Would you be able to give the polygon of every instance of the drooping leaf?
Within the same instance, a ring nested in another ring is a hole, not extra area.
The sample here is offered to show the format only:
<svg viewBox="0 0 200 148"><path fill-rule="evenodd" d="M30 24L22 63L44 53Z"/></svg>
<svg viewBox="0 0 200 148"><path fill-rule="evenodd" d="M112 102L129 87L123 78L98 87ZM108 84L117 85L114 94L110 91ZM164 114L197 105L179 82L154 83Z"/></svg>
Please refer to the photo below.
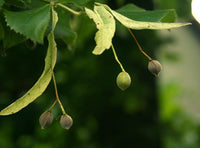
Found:
<svg viewBox="0 0 200 148"><path fill-rule="evenodd" d="M68 12L65 10L59 7L56 10L58 14L59 19L55 29L55 38L63 39L62 40L66 43L64 44L71 45L74 43L74 42L77 36L77 34L71 29L70 22L70 17L69 12Z"/></svg>
<svg viewBox="0 0 200 148"><path fill-rule="evenodd" d="M38 80L34 85L25 95L18 99L0 112L0 115L8 115L13 114L19 111L25 107L32 102L44 92L48 85L52 77L52 71L55 65L56 61L57 54L57 50L56 43L54 38L54 34L53 30L49 33L48 37L48 41L49 43L47 53L45 60L45 65L44 70L42 74ZM52 16L52 28L54 29L57 21L58 20L57 15L55 11L51 11L53 12Z"/></svg>
<svg viewBox="0 0 200 148"><path fill-rule="evenodd" d="M52 31L50 32L54 32L55 30L55 28L57 24L58 20L58 16L56 11L52 8Z"/></svg>
<svg viewBox="0 0 200 148"><path fill-rule="evenodd" d="M115 18L122 24L126 27L129 28L138 30L145 29L153 29L157 30L162 29L168 29L177 28L183 26L190 25L190 23L170 23L154 22L137 21L136 21L126 17L126 16L123 15L111 9L111 8L104 4L96 3L98 5L103 6L112 13Z"/></svg>
<svg viewBox="0 0 200 148"><path fill-rule="evenodd" d="M89 9L85 8L86 13L89 17L90 18L94 21L98 30L98 31L95 36L96 46L94 50L93 49L93 54L98 55L102 54L104 50L109 49L112 43L112 39L114 35L115 31L115 21L112 15L102 6L95 6L93 11Z"/></svg>
<svg viewBox="0 0 200 148"><path fill-rule="evenodd" d="M50 20L50 5L47 4L42 7L31 10L24 11L20 12L15 12L7 11L3 14L5 14L6 21L10 28L16 31L17 32L22 34L28 38L38 41L39 43L43 43L43 41L44 35Z"/></svg>
<svg viewBox="0 0 200 148"><path fill-rule="evenodd" d="M131 19L136 21L153 22L166 22L170 23L175 21L176 17L176 15L175 10L161 10L147 11L132 4L127 4L129 5L126 5L117 10L116 11L121 14Z"/></svg>

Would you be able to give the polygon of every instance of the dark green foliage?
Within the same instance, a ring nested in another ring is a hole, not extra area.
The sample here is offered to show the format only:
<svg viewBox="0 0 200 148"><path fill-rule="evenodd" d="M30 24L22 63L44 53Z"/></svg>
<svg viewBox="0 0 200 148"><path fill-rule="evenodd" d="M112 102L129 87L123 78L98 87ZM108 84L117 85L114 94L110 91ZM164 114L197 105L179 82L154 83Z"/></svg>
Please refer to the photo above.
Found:
<svg viewBox="0 0 200 148"><path fill-rule="evenodd" d="M45 6L34 9L26 11L18 12L5 11L5 17L7 24L11 29L17 31L15 32L20 33L33 40L35 40L40 43L43 43L43 40L46 29L48 26L50 19L50 5L43 5Z"/></svg>
<svg viewBox="0 0 200 148"><path fill-rule="evenodd" d="M177 131L169 120L165 125L160 119L159 112L157 91L154 78L149 73L147 67L148 60L142 55L126 30L120 29L117 31L116 36L113 40L117 52L126 69L132 78L133 85L123 93L115 84L117 74L119 73L120 69L115 61L111 50L107 50L100 56L95 56L90 54L95 46L94 36L95 32L95 25L84 16L79 18L71 18L76 25L77 41L73 46L66 46L66 44L73 44L76 35L68 25L64 27L63 22L67 23L70 17L68 15L62 23L58 21L56 36L58 51L58 58L55 70L59 94L63 104L69 114L73 117L74 123L70 130L63 130L60 126L59 121L53 122L47 130L41 131L38 119L41 113L48 108L54 102L55 98L53 83L51 83L43 95L37 100L26 108L14 115L0 118L0 147L4 148L54 148L58 147L79 148L127 148L131 147L142 148L163 148L163 133L171 132L171 136L178 139L176 134L181 137L182 130ZM47 39L44 34L44 41L43 45L38 44L34 49L28 47L25 41L17 42L17 39L10 41L10 45L13 41L16 45L10 46L6 49L7 57L0 57L0 110L23 95L35 83L43 69L44 65L44 60L48 46ZM148 50L148 54L154 56L154 53L161 41L153 31L133 31L137 38L141 43L144 49L154 49ZM57 104L52 110L53 116L59 116L61 112ZM6 7L14 10L18 9L17 5L6 3ZM1 39L0 46L4 52L3 46L5 41ZM2 33L0 39L5 38L6 32ZM146 3L139 1L141 8ZM188 122L190 127L194 127L193 123ZM36 6L41 4L33 0ZM81 5L81 1L77 0L76 3ZM152 1L148 0L148 4L152 5ZM61 32L62 28L68 31ZM70 2L67 0L61 0L64 2ZM0 24L5 28L1 20ZM58 15L63 13L58 11ZM170 120L175 120L179 118L174 118ZM110 1L111 4L116 2ZM29 4L27 0L25 4ZM18 0L17 3L23 0ZM74 50L68 50L70 48Z"/></svg>
<svg viewBox="0 0 200 148"><path fill-rule="evenodd" d="M141 8L134 6L136 5L129 4L127 5L126 5L117 10L117 12L118 12L124 15L129 18L130 18L134 20L140 21L155 22L174 22L176 19L176 15L175 10L163 10L151 11L147 11Z"/></svg>

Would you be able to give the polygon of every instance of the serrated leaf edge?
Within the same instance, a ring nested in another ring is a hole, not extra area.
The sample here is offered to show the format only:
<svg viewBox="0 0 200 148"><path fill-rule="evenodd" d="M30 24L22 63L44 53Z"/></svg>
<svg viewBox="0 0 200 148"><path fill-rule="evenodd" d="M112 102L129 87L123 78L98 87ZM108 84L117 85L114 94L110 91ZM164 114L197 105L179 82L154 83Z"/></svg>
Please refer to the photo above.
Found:
<svg viewBox="0 0 200 148"><path fill-rule="evenodd" d="M27 39L29 39L29 38L35 41L37 40L33 39L22 32L19 31L12 27L8 22L7 18L5 14L5 12L10 12L6 10L4 12L5 22L6 20L6 26L9 27L9 28L17 33L21 34L22 35ZM39 8L44 8L51 5L47 4L42 7ZM36 41L38 42L42 44L43 44L43 41ZM48 26L47 24L46 28ZM29 11L28 9L27 11ZM36 7L36 9L37 9L37 8ZM33 10L33 9L32 8L32 10ZM50 21L50 20L49 19L49 21ZM45 31L44 30L44 32L45 32Z"/></svg>

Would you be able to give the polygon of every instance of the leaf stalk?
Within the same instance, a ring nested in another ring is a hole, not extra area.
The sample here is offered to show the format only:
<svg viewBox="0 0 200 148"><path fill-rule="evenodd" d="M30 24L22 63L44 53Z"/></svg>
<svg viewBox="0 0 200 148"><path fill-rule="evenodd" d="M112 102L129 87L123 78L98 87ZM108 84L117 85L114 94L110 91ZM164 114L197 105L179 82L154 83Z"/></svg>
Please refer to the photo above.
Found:
<svg viewBox="0 0 200 148"><path fill-rule="evenodd" d="M58 3L57 5L58 5L63 8L67 10L75 15L81 15L81 12L78 12L62 4Z"/></svg>
<svg viewBox="0 0 200 148"><path fill-rule="evenodd" d="M135 41L139 49L142 53L142 54L146 56L149 60L150 61L153 59L145 53L141 47L133 33L130 29L129 27L128 29L131 35Z"/></svg>
<svg viewBox="0 0 200 148"><path fill-rule="evenodd" d="M50 109L54 108L52 107L56 104L57 100L59 104L63 113L63 114L67 114L66 113L62 104L59 98L57 88L55 76L53 71L52 70L52 74L54 85L56 97L56 100L53 104Z"/></svg>
<svg viewBox="0 0 200 148"><path fill-rule="evenodd" d="M118 58L115 50L113 44L111 44L111 46L115 59L118 63L120 66L122 71L125 72L125 71L121 63Z"/></svg>

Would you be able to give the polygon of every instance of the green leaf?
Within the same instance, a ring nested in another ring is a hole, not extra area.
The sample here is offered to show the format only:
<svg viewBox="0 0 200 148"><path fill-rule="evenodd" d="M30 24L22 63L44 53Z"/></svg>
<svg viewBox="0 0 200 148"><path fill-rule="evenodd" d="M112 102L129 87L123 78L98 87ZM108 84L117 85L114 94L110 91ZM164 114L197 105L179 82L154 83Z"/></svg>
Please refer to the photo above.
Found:
<svg viewBox="0 0 200 148"><path fill-rule="evenodd" d="M75 3L79 5L82 5L91 1L93 0L59 0L59 2L66 2L71 3Z"/></svg>
<svg viewBox="0 0 200 148"><path fill-rule="evenodd" d="M128 28L139 30L144 29L157 29L155 30L164 29L168 29L177 28L183 26L189 25L192 23L170 23L154 22L137 21L136 21L129 18L111 9L111 8L106 5L98 3L95 4L102 6L103 6L112 13L115 18L123 25Z"/></svg>
<svg viewBox="0 0 200 148"><path fill-rule="evenodd" d="M17 33L9 28L10 27L6 26L6 23L4 18L1 14L0 17L0 40L2 40L3 44L3 46L4 50L5 50L14 46L20 43L21 43L27 39L22 35L18 33Z"/></svg>
<svg viewBox="0 0 200 148"><path fill-rule="evenodd" d="M43 7L37 8L36 9L19 12L15 12L7 11L5 12L5 16L7 24L14 30L19 33L20 33L33 40L35 40L39 42L39 43L43 43L43 39L50 20L50 5L44 5Z"/></svg>
<svg viewBox="0 0 200 148"><path fill-rule="evenodd" d="M25 2L22 0L7 0L5 1L7 5L10 5L21 8L25 8Z"/></svg>
<svg viewBox="0 0 200 148"><path fill-rule="evenodd" d="M58 16L56 11L54 11L53 7L52 10L52 32L54 32L56 25L58 21Z"/></svg>
<svg viewBox="0 0 200 148"><path fill-rule="evenodd" d="M70 17L69 13L65 10L61 9L63 8L58 7L56 10L58 14L59 19L55 29L55 38L61 39L68 45L72 45L74 42L77 36L77 34L71 29L70 22Z"/></svg>
<svg viewBox="0 0 200 148"><path fill-rule="evenodd" d="M105 49L109 49L112 43L112 39L114 35L115 31L115 21L112 15L102 6L95 6L93 11L89 9L85 8L86 13L89 17L90 18L94 21L98 30L98 31L95 36L96 46L94 50L93 49L93 54L98 55L102 54Z"/></svg>
<svg viewBox="0 0 200 148"><path fill-rule="evenodd" d="M119 13L131 19L136 21L153 22L174 22L176 18L176 15L175 10L159 10L151 11L147 11L132 4L129 4L125 6L120 8L121 9L115 10Z"/></svg>
<svg viewBox="0 0 200 148"><path fill-rule="evenodd" d="M48 42L49 42L47 54L45 60L45 65L44 70L42 74L38 80L35 84L25 95L18 99L0 112L0 115L8 115L13 114L19 111L25 107L32 102L44 92L51 80L52 76L52 71L55 65L56 61L57 54L57 50L56 43L54 37L54 30L53 30L49 33L48 38ZM53 10L52 9L53 14L52 15L52 27L53 25L52 29L54 29L57 21L58 20L56 12Z"/></svg>
<svg viewBox="0 0 200 148"><path fill-rule="evenodd" d="M40 0L27 0L25 1L26 9L31 9L29 10L36 8L42 7L47 4L47 2L43 0L44 1Z"/></svg>
<svg viewBox="0 0 200 148"><path fill-rule="evenodd" d="M124 6L123 6L117 10L115 10L119 12L122 13L120 12L125 13L131 13L138 12L142 12L146 11L146 10L137 6L133 4L128 4ZM97 4L99 4L98 2Z"/></svg>

